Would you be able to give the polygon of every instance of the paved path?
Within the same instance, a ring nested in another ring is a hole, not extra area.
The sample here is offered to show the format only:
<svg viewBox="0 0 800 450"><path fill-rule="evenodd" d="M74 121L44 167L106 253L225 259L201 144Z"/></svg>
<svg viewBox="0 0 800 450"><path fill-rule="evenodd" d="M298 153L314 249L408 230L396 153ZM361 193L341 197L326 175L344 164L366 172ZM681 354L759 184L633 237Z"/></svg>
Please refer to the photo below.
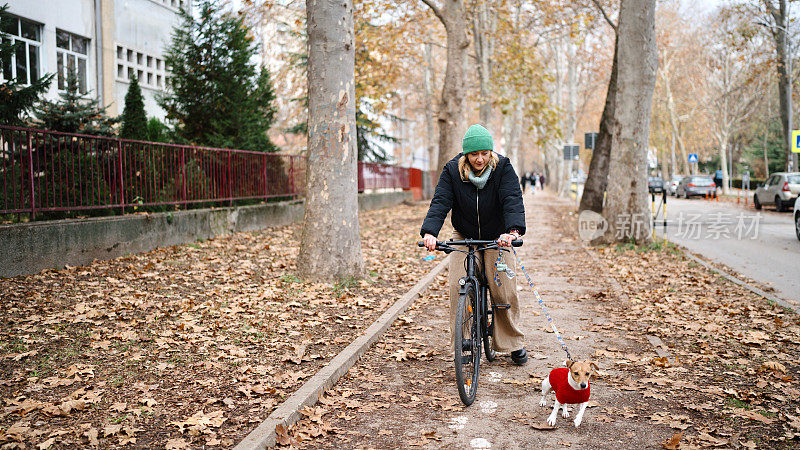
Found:
<svg viewBox="0 0 800 450"><path fill-rule="evenodd" d="M687 200L670 197L667 202L669 223L668 230L669 239L706 258L725 265L745 276L776 289L774 295L800 306L800 242L795 235L793 220L790 213L777 213L770 207L757 211L751 206L737 205L733 202L715 202L697 198ZM662 236L660 225L656 232Z"/></svg>
<svg viewBox="0 0 800 450"><path fill-rule="evenodd" d="M520 289L523 326L531 361L524 367L513 365L505 354L494 362L482 364L478 395L474 404L466 408L459 402L453 375L452 351L449 346L446 277L442 274L429 293L419 300L359 362L320 403L320 414L332 418L331 426L338 432L299 443L310 448L404 448L415 446L430 448L602 448L627 449L660 448L660 443L674 434L670 427L649 421L650 409L640 394L620 387L619 379L626 379L624 363L614 360L605 349L640 355L656 355L652 347L631 342L609 321L596 312L606 287L602 271L578 242L560 232L553 204L568 205L563 201L537 191L536 196L526 195L528 230L521 256L575 358L581 360L591 359L600 365L606 376L592 382L592 402L579 429L559 415L556 430L541 430L552 407L552 397L547 407L539 407L541 379L553 368L563 366L565 355L550 331L530 288ZM295 436L307 438L318 435L317 423L310 421Z"/></svg>

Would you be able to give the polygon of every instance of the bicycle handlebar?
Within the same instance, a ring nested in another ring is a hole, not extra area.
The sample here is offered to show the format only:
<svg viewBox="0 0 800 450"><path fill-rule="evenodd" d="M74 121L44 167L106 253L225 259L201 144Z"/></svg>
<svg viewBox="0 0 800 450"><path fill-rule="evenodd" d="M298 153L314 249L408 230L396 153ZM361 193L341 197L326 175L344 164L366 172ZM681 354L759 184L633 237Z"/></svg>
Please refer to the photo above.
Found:
<svg viewBox="0 0 800 450"><path fill-rule="evenodd" d="M497 244L497 240L477 240L465 239L467 240L456 241L452 240L448 241L437 241L436 244L437 249L441 246L449 247L453 245L466 246L473 246L488 245ZM512 247L521 247L523 244L523 238L518 238L511 242ZM417 244L420 247L424 247L424 241L418 241Z"/></svg>

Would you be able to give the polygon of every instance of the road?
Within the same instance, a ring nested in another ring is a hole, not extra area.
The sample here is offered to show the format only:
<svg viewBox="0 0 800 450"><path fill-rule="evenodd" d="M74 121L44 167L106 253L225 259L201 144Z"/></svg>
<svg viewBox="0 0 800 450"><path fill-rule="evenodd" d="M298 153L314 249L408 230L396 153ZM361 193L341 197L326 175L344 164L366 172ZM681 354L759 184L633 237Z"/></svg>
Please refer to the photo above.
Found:
<svg viewBox="0 0 800 450"><path fill-rule="evenodd" d="M729 202L715 202L697 198L688 200L670 197L667 202L668 234L670 240L685 247L691 251L715 262L723 264L744 275L774 288L776 296L800 306L800 244L794 232L794 224L790 213L777 213L770 207L757 211L752 206L746 207ZM660 222L656 229L658 235L663 235Z"/></svg>

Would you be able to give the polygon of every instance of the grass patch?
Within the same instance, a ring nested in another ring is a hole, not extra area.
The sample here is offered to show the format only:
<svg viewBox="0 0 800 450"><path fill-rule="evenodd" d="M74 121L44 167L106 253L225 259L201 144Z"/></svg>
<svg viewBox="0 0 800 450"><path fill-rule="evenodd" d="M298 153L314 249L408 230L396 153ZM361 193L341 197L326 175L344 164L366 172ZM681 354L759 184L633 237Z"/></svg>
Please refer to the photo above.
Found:
<svg viewBox="0 0 800 450"><path fill-rule="evenodd" d="M671 242L658 239L647 244L637 244L635 240L629 242L616 244L614 248L617 252L622 253L628 251L635 251L636 253L657 252L667 252L673 254L679 253L677 246Z"/></svg>
<svg viewBox="0 0 800 450"><path fill-rule="evenodd" d="M333 292L335 296L340 297L346 293L354 286L357 284L357 280L353 277L347 277L341 279L335 283L334 282L333 288Z"/></svg>
<svg viewBox="0 0 800 450"><path fill-rule="evenodd" d="M752 407L747 403L733 397L728 397L726 400L726 405L737 408L743 408L748 410Z"/></svg>
<svg viewBox="0 0 800 450"><path fill-rule="evenodd" d="M283 274L280 278L281 281L288 284L299 283L303 282L294 274L290 274L286 273L288 274Z"/></svg>

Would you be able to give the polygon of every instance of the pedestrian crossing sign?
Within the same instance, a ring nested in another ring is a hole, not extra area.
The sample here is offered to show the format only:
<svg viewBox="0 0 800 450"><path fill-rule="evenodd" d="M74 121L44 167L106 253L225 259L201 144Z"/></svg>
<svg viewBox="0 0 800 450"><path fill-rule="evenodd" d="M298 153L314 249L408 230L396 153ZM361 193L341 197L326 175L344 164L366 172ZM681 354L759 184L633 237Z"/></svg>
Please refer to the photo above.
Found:
<svg viewBox="0 0 800 450"><path fill-rule="evenodd" d="M794 153L800 153L800 130L793 130L792 132L791 151Z"/></svg>
<svg viewBox="0 0 800 450"><path fill-rule="evenodd" d="M688 162L691 163L697 163L698 161L698 157L696 153L690 153L688 156Z"/></svg>

